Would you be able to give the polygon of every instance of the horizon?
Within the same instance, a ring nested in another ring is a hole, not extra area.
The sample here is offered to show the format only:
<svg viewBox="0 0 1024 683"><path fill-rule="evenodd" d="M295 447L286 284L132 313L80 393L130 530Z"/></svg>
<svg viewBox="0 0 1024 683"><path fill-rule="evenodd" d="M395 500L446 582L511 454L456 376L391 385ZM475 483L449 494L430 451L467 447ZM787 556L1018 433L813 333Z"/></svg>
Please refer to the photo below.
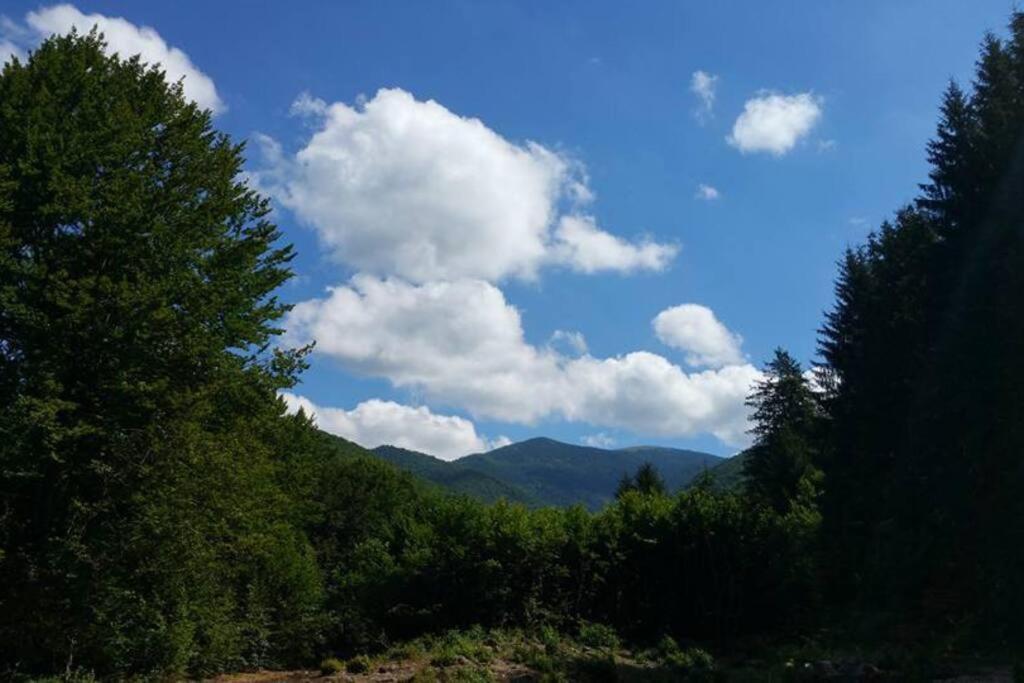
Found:
<svg viewBox="0 0 1024 683"><path fill-rule="evenodd" d="M392 448L430 457L442 462L457 462L471 456L488 454L503 449L536 441L547 441L576 448L603 451L611 453L622 451L656 449L666 451L677 451L709 456L722 460L727 460L743 453L739 452L724 456L699 450L649 444L640 444L606 447L567 442L542 435L538 435L494 447L488 450L471 453L452 459L445 459L432 454L392 444L381 444L375 447L367 447L357 443L355 444L369 451L375 451L382 448Z"/></svg>

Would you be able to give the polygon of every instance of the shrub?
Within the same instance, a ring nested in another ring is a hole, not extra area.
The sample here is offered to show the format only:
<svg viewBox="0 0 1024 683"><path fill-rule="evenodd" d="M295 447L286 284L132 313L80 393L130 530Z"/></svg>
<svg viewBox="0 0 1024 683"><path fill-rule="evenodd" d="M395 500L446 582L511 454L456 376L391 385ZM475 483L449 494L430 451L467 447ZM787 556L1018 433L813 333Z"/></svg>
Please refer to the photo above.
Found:
<svg viewBox="0 0 1024 683"><path fill-rule="evenodd" d="M683 675L698 675L711 673L714 669L714 659L710 654L699 648L691 648L670 653L665 659L665 663Z"/></svg>
<svg viewBox="0 0 1024 683"><path fill-rule="evenodd" d="M581 625L579 633L579 639L582 644L590 647L614 649L618 648L619 644L619 639L614 629L603 624L585 623Z"/></svg>
<svg viewBox="0 0 1024 683"><path fill-rule="evenodd" d="M347 673L355 674L368 672L370 670L372 662L366 655L359 655L347 661L345 665L345 669Z"/></svg>
<svg viewBox="0 0 1024 683"><path fill-rule="evenodd" d="M345 670L345 664L340 660L336 658L325 658L320 663L320 671L322 675L327 676L340 673Z"/></svg>

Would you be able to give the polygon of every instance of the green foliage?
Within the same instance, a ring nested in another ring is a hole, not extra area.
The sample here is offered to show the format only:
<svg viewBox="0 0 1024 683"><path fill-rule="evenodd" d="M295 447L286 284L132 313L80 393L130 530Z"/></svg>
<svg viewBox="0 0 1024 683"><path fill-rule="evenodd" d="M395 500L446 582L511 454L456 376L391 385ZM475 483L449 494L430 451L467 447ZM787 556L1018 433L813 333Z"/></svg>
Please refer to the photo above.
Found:
<svg viewBox="0 0 1024 683"><path fill-rule="evenodd" d="M338 674L346 670L346 667L344 662L336 658L325 658L320 662L319 669L322 675L327 676Z"/></svg>
<svg viewBox="0 0 1024 683"><path fill-rule="evenodd" d="M446 469L476 473L504 483L525 494L527 504L569 507L578 503L595 512L613 500L616 485L624 472L634 472L647 461L656 467L664 482L667 491L674 492L687 485L707 467L719 463L721 458L705 453L678 449L644 446L611 450L568 444L545 438L534 438L485 453L472 455L446 465Z"/></svg>
<svg viewBox="0 0 1024 683"><path fill-rule="evenodd" d="M663 496L667 494L666 484L655 466L649 462L643 462L633 475L623 475L617 487L615 497L619 499L629 492L634 491L644 495L650 495Z"/></svg>
<svg viewBox="0 0 1024 683"><path fill-rule="evenodd" d="M710 679L710 675L715 669L714 658L707 652L699 648L680 649L677 645L676 649L664 649L663 660L664 664L672 670L676 675L685 680L695 680Z"/></svg>
<svg viewBox="0 0 1024 683"><path fill-rule="evenodd" d="M521 489L492 476L475 470L461 461L444 461L429 455L392 446L381 446L372 450L375 455L420 478L438 485L446 491L472 497L482 501L492 503L502 499L537 507L539 502Z"/></svg>
<svg viewBox="0 0 1024 683"><path fill-rule="evenodd" d="M579 641L583 644L587 646L596 648L615 649L619 647L620 643L618 636L614 630L608 626L601 624L585 623L580 626L579 633Z"/></svg>
<svg viewBox="0 0 1024 683"><path fill-rule="evenodd" d="M105 56L101 37L72 35L46 40L25 63L11 62L0 75L0 418L0 494L6 507L0 523L0 584L0 665L41 672L73 661L101 673L206 671L283 661L315 646L320 577L309 542L293 527L293 511L277 480L285 458L268 436L284 422L275 394L302 367L301 353L266 353L284 307L271 293L290 276L291 248L274 246L279 233L267 219L268 203L239 181L243 150L210 126L210 115L184 100L179 86L168 86L162 74L133 60Z"/></svg>
<svg viewBox="0 0 1024 683"><path fill-rule="evenodd" d="M799 363L780 347L765 369L764 379L758 382L747 402L753 413L755 444L744 454L743 467L745 490L756 501L771 506L780 513L785 513L801 488L817 478L814 462L818 459L816 451L819 442L820 420L815 399Z"/></svg>
<svg viewBox="0 0 1024 683"><path fill-rule="evenodd" d="M345 662L344 669L347 673L354 674L366 673L372 668L372 660L365 655L360 655L350 659Z"/></svg>

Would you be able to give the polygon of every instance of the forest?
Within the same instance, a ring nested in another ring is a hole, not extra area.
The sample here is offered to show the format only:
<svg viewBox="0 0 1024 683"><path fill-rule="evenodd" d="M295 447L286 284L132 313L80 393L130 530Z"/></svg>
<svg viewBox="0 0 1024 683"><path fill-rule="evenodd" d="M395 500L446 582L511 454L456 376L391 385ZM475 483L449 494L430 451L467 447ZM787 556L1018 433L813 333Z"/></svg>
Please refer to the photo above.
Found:
<svg viewBox="0 0 1024 683"><path fill-rule="evenodd" d="M414 680L491 680L486 663L504 653L546 680L838 680L841 672L803 664L854 657L860 677L927 681L969 661L995 662L1024 679L1024 265L1024 13L1013 13L1006 34L984 36L972 84L950 83L942 99L920 189L862 244L839 254L833 304L820 323L818 363L808 369L780 347L749 399L754 439L736 487L719 486L707 474L676 493L648 466L623 479L600 510L483 502L429 485L357 446L317 430L308 414L289 414L279 394L298 383L311 349L277 347L294 250L282 242L269 205L244 175L245 145L228 137L156 67L105 54L99 32L54 36L0 72L0 676L16 680L170 679L255 670L368 671L396 652L429 660Z"/></svg>

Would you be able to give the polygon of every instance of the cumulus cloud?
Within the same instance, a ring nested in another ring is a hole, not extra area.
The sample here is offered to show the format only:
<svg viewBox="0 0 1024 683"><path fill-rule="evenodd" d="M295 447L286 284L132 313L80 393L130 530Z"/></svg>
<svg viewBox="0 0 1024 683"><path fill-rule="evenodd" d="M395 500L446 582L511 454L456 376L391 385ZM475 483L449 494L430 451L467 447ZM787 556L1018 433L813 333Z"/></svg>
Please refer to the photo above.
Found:
<svg viewBox="0 0 1024 683"><path fill-rule="evenodd" d="M729 444L744 444L747 417L744 400L759 372L747 363L689 373L659 355L641 351L610 358L564 355L550 346L536 347L526 342L518 310L507 302L499 288L481 280L460 280L415 284L394 278L384 279L364 274L354 277L347 285L332 288L326 297L299 303L285 321L292 344L317 339L317 352L332 357L349 370L364 375L387 378L394 386L417 390L435 400L465 409L476 416L528 424L552 417L644 433L679 437L708 431Z"/></svg>
<svg viewBox="0 0 1024 683"><path fill-rule="evenodd" d="M180 49L169 45L153 28L136 25L122 18L110 17L100 14L84 14L71 4L60 4L27 13L25 20L37 40L53 34L66 34L76 27L80 33L86 33L96 25L105 36L108 53L116 53L126 58L141 54L142 61L158 66L165 71L168 81L175 82L182 79L184 94L202 107L211 109L215 113L226 111L226 106L219 96L211 78L195 66L187 54ZM0 43L0 60L4 48Z"/></svg>
<svg viewBox="0 0 1024 683"><path fill-rule="evenodd" d="M693 73L691 79L690 90L699 99L699 106L694 112L698 119L703 122L712 115L715 100L717 83L719 77L708 73L702 70L698 70Z"/></svg>
<svg viewBox="0 0 1024 683"><path fill-rule="evenodd" d="M648 240L634 244L599 229L592 216L571 215L562 217L555 233L556 240L553 249L553 258L579 272L592 273L603 271L629 272L639 270L661 271L666 268L678 251L674 245L659 244Z"/></svg>
<svg viewBox="0 0 1024 683"><path fill-rule="evenodd" d="M720 198L720 192L714 187L703 183L699 184L695 193L695 198L704 201L713 201Z"/></svg>
<svg viewBox="0 0 1024 683"><path fill-rule="evenodd" d="M372 98L355 104L327 103L305 94L292 105L295 113L312 118L313 133L298 153L288 156L274 140L261 138L268 167L255 176L258 183L315 230L328 249L339 259L360 271L399 276L414 282L470 277L494 282L509 277L532 279L544 265L560 264L579 271L663 269L675 252L673 247L648 242L635 245L601 230L592 218L576 212L594 197L581 164L536 142L510 142L477 119L457 115L433 100L420 101L401 89L381 89Z"/></svg>
<svg viewBox="0 0 1024 683"><path fill-rule="evenodd" d="M506 436L491 441L477 434L474 423L461 417L435 414L425 407L413 407L394 402L372 399L360 403L352 410L317 405L305 397L283 391L281 395L291 412L297 412L301 407L325 431L350 440L368 448L384 445L392 445L429 454L444 460L453 460L469 454L485 451L510 443Z"/></svg>
<svg viewBox="0 0 1024 683"><path fill-rule="evenodd" d="M696 367L720 367L745 363L744 357L741 351L742 337L728 330L715 316L712 310L702 305L689 303L680 305L661 311L652 322L653 327L658 338L667 345L685 352L687 364Z"/></svg>
<svg viewBox="0 0 1024 683"><path fill-rule="evenodd" d="M745 103L744 110L737 119L727 141L743 153L766 152L780 156L792 150L799 140L807 135L822 117L822 99L810 93L787 95L769 92L750 99Z"/></svg>

